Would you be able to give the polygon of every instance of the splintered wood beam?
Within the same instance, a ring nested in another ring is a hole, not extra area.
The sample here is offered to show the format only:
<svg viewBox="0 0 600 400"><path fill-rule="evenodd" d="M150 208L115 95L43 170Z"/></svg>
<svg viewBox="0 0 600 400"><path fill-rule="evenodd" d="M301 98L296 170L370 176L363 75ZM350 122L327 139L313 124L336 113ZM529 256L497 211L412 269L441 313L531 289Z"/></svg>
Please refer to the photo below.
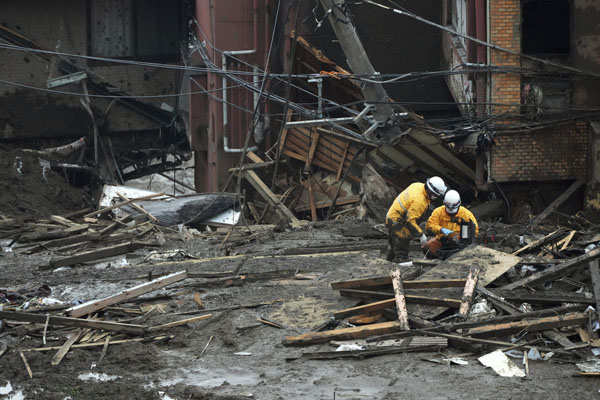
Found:
<svg viewBox="0 0 600 400"><path fill-rule="evenodd" d="M541 331L568 326L577 326L588 322L588 315L585 313L571 313L567 314L533 319L497 324L491 324L472 328L467 331L466 335L472 336L503 335L517 331L526 330L530 332Z"/></svg>
<svg viewBox="0 0 600 400"><path fill-rule="evenodd" d="M45 232L33 232L24 234L19 237L18 241L23 243L30 242L48 240L53 240L65 238L70 236L79 234L88 230L88 225L75 225L65 229L61 230L57 230Z"/></svg>
<svg viewBox="0 0 600 400"><path fill-rule="evenodd" d="M264 165L265 161L262 158L252 151L248 151L245 156L249 159L254 163L263 163Z"/></svg>
<svg viewBox="0 0 600 400"><path fill-rule="evenodd" d="M402 282L400 270L397 269L391 272L391 276L395 297L395 299L398 317L399 323L400 321L401 330L409 330L408 314L404 289Z"/></svg>
<svg viewBox="0 0 600 400"><path fill-rule="evenodd" d="M80 317L102 309L111 305L117 304L122 302L159 289L169 285L173 283L178 282L187 278L187 271L180 271L128 289L126 289L114 295L99 299L90 301L70 308L65 311L70 317Z"/></svg>
<svg viewBox="0 0 600 400"><path fill-rule="evenodd" d="M145 327L141 325L137 325L97 320L55 316L51 315L48 319L48 325L53 326L68 326L92 328L138 335L143 335L145 332ZM4 311L0 311L0 319L16 321L30 322L44 324L46 321L47 315L28 313Z"/></svg>
<svg viewBox="0 0 600 400"><path fill-rule="evenodd" d="M458 314L463 317L466 317L469 311L471 303L473 298L473 294L475 290L480 270L480 268L476 267L471 267L464 289L461 303Z"/></svg>
<svg viewBox="0 0 600 400"><path fill-rule="evenodd" d="M313 222L319 221L318 220L317 209L315 203L314 193L313 190L312 181L310 178L306 183L308 187L309 200L311 213L311 218Z"/></svg>
<svg viewBox="0 0 600 400"><path fill-rule="evenodd" d="M439 280L408 280L403 282L404 288L407 289L418 289L439 288L460 287L464 287L466 283L466 279L441 279ZM378 286L391 285L392 281L390 276L379 276L377 277L354 280L335 282L331 283L331 288L336 290L341 289L354 289Z"/></svg>
<svg viewBox="0 0 600 400"><path fill-rule="evenodd" d="M310 138L311 142L308 154L304 168L305 173L306 172L310 171L310 170L319 141L320 135L314 129L311 131Z"/></svg>
<svg viewBox="0 0 600 400"><path fill-rule="evenodd" d="M106 207L89 213L83 216L83 218L90 217L94 217L98 215L102 215L115 209L120 208L133 202L147 200L166 195L163 193L155 193L149 195L132 199L122 202L116 204L112 206Z"/></svg>
<svg viewBox="0 0 600 400"><path fill-rule="evenodd" d="M503 286L498 289L505 290L512 290L520 286L537 284L545 281L552 280L565 275L585 266L585 264L600 257L600 248L597 248L587 253L552 266L543 271L538 272L522 279Z"/></svg>
<svg viewBox="0 0 600 400"><path fill-rule="evenodd" d="M365 314L371 314L379 312L384 309L394 307L396 300L393 293L385 293L362 291L349 289L340 291L341 296L352 297L365 298L361 296L369 296L370 293L377 296L384 296L393 297L387 299L363 305L342 310L334 313L334 319L341 319L356 315ZM406 303L422 304L448 307L455 308L459 308L461 304L461 301L456 299L428 297L424 296L411 295L405 294L405 299Z"/></svg>
<svg viewBox="0 0 600 400"><path fill-rule="evenodd" d="M301 226L300 222L294 215L279 199L263 181L258 176L254 171L247 170L243 172L246 179L255 189L261 197L275 208L283 218L289 221L294 227Z"/></svg>
<svg viewBox="0 0 600 400"><path fill-rule="evenodd" d="M563 234L564 230L559 228L544 237L533 242L523 247L512 253L512 255L518 256L520 254L526 251L532 250L554 240L559 236Z"/></svg>
<svg viewBox="0 0 600 400"><path fill-rule="evenodd" d="M60 348L54 356L51 361L51 366L58 366L64 357L68 352L72 346L81 336L83 329L80 329L70 334L68 338L65 342Z"/></svg>
<svg viewBox="0 0 600 400"><path fill-rule="evenodd" d="M286 126L286 124L283 124L283 126L279 140L279 152L282 153L285 146L288 132L289 129ZM290 121L293 114L293 109L292 111L291 109L287 111L286 118L286 123Z"/></svg>
<svg viewBox="0 0 600 400"><path fill-rule="evenodd" d="M312 332L296 336L286 336L282 343L287 346L301 346L328 342L332 340L345 340L358 339L400 331L401 329L399 321L391 321L389 322L378 323L357 327L347 328L318 332Z"/></svg>
<svg viewBox="0 0 600 400"><path fill-rule="evenodd" d="M348 152L349 144L347 141L344 147L344 152L341 160L338 166L336 175L336 179L338 182L341 178L344 165Z"/></svg>
<svg viewBox="0 0 600 400"><path fill-rule="evenodd" d="M40 270L50 269L62 266L67 266L96 260L128 253L145 246L142 242L132 241L102 248L79 253L71 256L50 260L49 264L39 267Z"/></svg>
<svg viewBox="0 0 600 400"><path fill-rule="evenodd" d="M569 186L565 192L564 192L548 205L549 206L545 209L537 216L530 222L532 226L538 225L563 203L577 190L584 185L585 181L581 179L578 179Z"/></svg>

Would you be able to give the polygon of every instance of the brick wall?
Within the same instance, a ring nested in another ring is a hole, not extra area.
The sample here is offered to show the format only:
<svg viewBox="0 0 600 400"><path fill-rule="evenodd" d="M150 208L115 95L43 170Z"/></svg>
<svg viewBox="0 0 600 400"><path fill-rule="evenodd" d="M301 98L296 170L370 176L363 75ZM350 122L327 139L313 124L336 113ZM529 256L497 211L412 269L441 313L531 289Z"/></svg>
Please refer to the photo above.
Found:
<svg viewBox="0 0 600 400"><path fill-rule="evenodd" d="M586 177L588 169L588 157L591 133L588 122L575 122L542 130L496 137L497 145L493 147L491 155L491 177L498 182L562 180Z"/></svg>
<svg viewBox="0 0 600 400"><path fill-rule="evenodd" d="M506 48L517 52L521 51L521 0L493 0L490 3L490 41L500 47ZM520 104L520 75L514 74L493 74L492 79L492 85L491 102L495 103L516 104ZM505 52L491 50L491 64L497 66L520 67L520 60L518 57ZM493 106L493 112L517 111L519 106L504 107L506 106Z"/></svg>

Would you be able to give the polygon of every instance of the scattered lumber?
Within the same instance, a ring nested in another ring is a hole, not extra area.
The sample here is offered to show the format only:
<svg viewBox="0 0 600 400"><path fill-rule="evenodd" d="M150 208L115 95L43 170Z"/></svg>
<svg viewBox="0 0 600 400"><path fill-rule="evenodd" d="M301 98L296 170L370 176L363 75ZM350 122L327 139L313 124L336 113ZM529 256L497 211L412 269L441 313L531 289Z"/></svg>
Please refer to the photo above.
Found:
<svg viewBox="0 0 600 400"><path fill-rule="evenodd" d="M503 286L499 289L506 290L511 290L526 285L532 285L546 281L552 280L570 273L579 268L585 267L587 263L600 257L600 248L597 248L587 253L552 266L543 271L537 272L527 277Z"/></svg>
<svg viewBox="0 0 600 400"><path fill-rule="evenodd" d="M212 314L208 314L200 316L184 319L168 323L147 328L147 332L153 332L165 330L190 323L196 322L207 319L212 317Z"/></svg>
<svg viewBox="0 0 600 400"><path fill-rule="evenodd" d="M500 335L510 333L517 331L526 330L530 332L536 331L540 331L568 326L576 326L584 324L588 321L588 315L584 313L568 313L570 314L533 319L529 319L501 324L491 324L472 328L467 331L467 335L473 336Z"/></svg>
<svg viewBox="0 0 600 400"><path fill-rule="evenodd" d="M90 319L84 319L68 317L63 317L51 315L48 319L48 325L53 326L57 325L62 326L68 326L101 329L108 331L119 332L136 335L143 335L145 332L145 327L140 325L126 324L122 323ZM32 323L46 324L47 315L29 313L5 311L0 311L0 319L15 321L34 322Z"/></svg>
<svg viewBox="0 0 600 400"><path fill-rule="evenodd" d="M555 240L559 237L564 234L564 229L557 229L544 237L529 244L512 253L512 254L516 256L524 252L528 251L533 250L539 247Z"/></svg>
<svg viewBox="0 0 600 400"><path fill-rule="evenodd" d="M403 285L405 289L417 289L436 288L459 287L465 287L466 279L438 279L436 280L403 281ZM388 276L370 278L347 281L335 282L331 283L331 288L336 290L343 289L374 287L383 286L392 284L392 278Z"/></svg>
<svg viewBox="0 0 600 400"><path fill-rule="evenodd" d="M477 282L479 273L479 267L471 267L464 289L462 298L458 314L464 318L468 314Z"/></svg>
<svg viewBox="0 0 600 400"><path fill-rule="evenodd" d="M51 259L48 265L39 267L43 270L63 266L69 266L115 256L129 253L137 249L144 247L146 244L138 241L132 241L128 242L93 250L87 251L76 254L72 256L54 259Z"/></svg>
<svg viewBox="0 0 600 400"><path fill-rule="evenodd" d="M117 304L134 298L146 293L151 292L169 285L173 283L181 281L187 278L187 271L180 271L154 280L122 291L112 296L101 299L88 301L88 302L72 307L66 310L66 313L72 317L80 317L100 310L111 305Z"/></svg>
<svg viewBox="0 0 600 400"><path fill-rule="evenodd" d="M437 352L443 350L447 345L446 341L446 346L438 344L429 344L414 346L394 346L382 348L376 348L368 350L335 351L329 352L321 352L303 353L300 357L301 359L314 360L350 359L363 359L377 356L403 353L424 352ZM292 360L291 357L285 360Z"/></svg>
<svg viewBox="0 0 600 400"><path fill-rule="evenodd" d="M378 323L358 327L338 329L320 332L316 332L308 333L297 336L286 336L283 342L284 345L289 346L291 345L298 346L322 343L325 343L331 340L344 340L365 338L365 337L389 333L401 330L400 322L396 321L392 321L388 322Z"/></svg>

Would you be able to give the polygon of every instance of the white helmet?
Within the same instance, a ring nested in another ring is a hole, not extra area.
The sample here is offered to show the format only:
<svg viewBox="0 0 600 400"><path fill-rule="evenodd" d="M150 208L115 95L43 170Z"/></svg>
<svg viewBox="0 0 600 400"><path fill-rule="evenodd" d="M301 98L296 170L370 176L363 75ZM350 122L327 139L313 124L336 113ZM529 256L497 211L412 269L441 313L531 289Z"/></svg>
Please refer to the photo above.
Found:
<svg viewBox="0 0 600 400"><path fill-rule="evenodd" d="M451 190L446 193L444 199L444 203L447 213L453 215L457 213L461 205L461 199L459 193L455 190Z"/></svg>
<svg viewBox="0 0 600 400"><path fill-rule="evenodd" d="M444 196L447 190L447 188L442 178L438 177L439 176L435 176L427 179L425 186L428 192L435 198Z"/></svg>

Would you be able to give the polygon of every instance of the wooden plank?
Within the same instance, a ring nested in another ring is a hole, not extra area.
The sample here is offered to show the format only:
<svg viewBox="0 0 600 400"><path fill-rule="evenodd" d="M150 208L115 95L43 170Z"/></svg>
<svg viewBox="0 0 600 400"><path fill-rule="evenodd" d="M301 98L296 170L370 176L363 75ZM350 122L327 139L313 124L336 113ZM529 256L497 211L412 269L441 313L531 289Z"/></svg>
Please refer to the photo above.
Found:
<svg viewBox="0 0 600 400"><path fill-rule="evenodd" d="M336 351L326 352L319 352L303 353L301 359L316 360L351 359L362 359L385 355L404 353L423 352L439 352L447 347L447 340L445 345L441 344L426 344L415 346L399 346L385 347L366 350Z"/></svg>
<svg viewBox="0 0 600 400"><path fill-rule="evenodd" d="M173 339L176 336L170 335L165 337L164 335L151 338L144 337L140 338L125 339L109 341L108 344L111 345L144 342L161 341ZM48 346L50 347L45 347L22 349L19 351L23 352L39 352L59 350L62 346ZM95 342L93 343L75 344L70 347L72 348L81 348L104 347L106 344L106 342Z"/></svg>
<svg viewBox="0 0 600 400"><path fill-rule="evenodd" d="M319 142L319 137L320 137L319 133L316 132L316 130L312 130L311 133L311 142L308 154L304 168L305 173L306 172L310 171L310 170L315 153L316 150Z"/></svg>
<svg viewBox="0 0 600 400"><path fill-rule="evenodd" d="M141 206L132 201L121 193L117 193L117 194L121 200L126 201L130 201L130 202L129 206L133 208L137 211L144 215L151 221L154 223L158 223L159 222L157 218L147 211Z"/></svg>
<svg viewBox="0 0 600 400"><path fill-rule="evenodd" d="M473 294L475 290L478 278L479 272L480 271L478 267L471 267L464 289L461 303L458 314L463 317L466 317L469 311L471 303L473 298Z"/></svg>
<svg viewBox="0 0 600 400"><path fill-rule="evenodd" d="M591 261L600 257L600 248L597 248L587 253L552 266L543 271L538 272L522 279L503 286L499 289L504 290L512 290L518 287L526 285L531 285L555 279L559 277L573 272L582 267Z"/></svg>
<svg viewBox="0 0 600 400"><path fill-rule="evenodd" d="M284 219L290 221L291 225L295 227L299 227L301 225L300 222L288 208L283 204L280 201L270 189L258 176L254 171L244 171L244 176L249 183L254 187L264 200L270 203L279 213Z"/></svg>
<svg viewBox="0 0 600 400"><path fill-rule="evenodd" d="M309 200L311 213L311 218L313 222L314 222L318 221L317 210L315 203L314 193L313 191L312 182L310 178L306 183L308 187Z"/></svg>
<svg viewBox="0 0 600 400"><path fill-rule="evenodd" d="M173 283L181 281L187 278L187 271L181 271L150 281L122 291L114 295L99 299L90 301L70 308L65 311L70 317L80 317L89 314L107 307L139 296L159 289L169 285Z"/></svg>
<svg viewBox="0 0 600 400"><path fill-rule="evenodd" d="M448 279L464 278L468 273L472 266L480 266L479 280L480 284L484 287L491 283L499 277L519 263L522 260L518 257L479 245L475 246L469 247L455 254L444 262L437 265L419 277L419 280ZM419 305L409 304L409 313L413 313L427 319L432 319L447 311L447 307L431 307ZM454 288L448 288L425 291L423 294L439 297L450 298L460 298L462 290Z"/></svg>
<svg viewBox="0 0 600 400"><path fill-rule="evenodd" d="M588 316L584 313L568 313L570 314L546 317L535 319L518 321L500 324L491 324L472 328L467 331L466 335L473 336L496 335L505 335L517 331L526 330L530 332L541 331L567 326L575 326L583 324L588 321Z"/></svg>
<svg viewBox="0 0 600 400"><path fill-rule="evenodd" d="M392 285L394 290L396 307L401 330L410 330L408 319L408 314L405 295L401 277L401 273L399 269L396 269L391 272Z"/></svg>
<svg viewBox="0 0 600 400"><path fill-rule="evenodd" d="M76 225L62 230L58 230L43 232L34 232L26 233L20 236L18 240L20 243L24 243L38 241L42 241L59 239L64 238L84 232L88 230L88 225Z"/></svg>
<svg viewBox="0 0 600 400"><path fill-rule="evenodd" d="M41 270L54 268L62 266L70 266L86 262L98 260L104 258L125 254L145 246L143 242L132 241L102 248L79 253L71 256L50 260L49 265L40 267Z"/></svg>
<svg viewBox="0 0 600 400"><path fill-rule="evenodd" d="M200 316L193 317L172 322L147 328L147 332L153 332L165 330L190 323L196 322L207 319L212 317L212 314L208 314Z"/></svg>
<svg viewBox="0 0 600 400"><path fill-rule="evenodd" d="M358 195L352 195L342 198L338 198L336 202L336 206L346 205L355 203L360 202L362 196ZM333 201L329 200L323 200L314 203L315 208L319 209L331 207ZM309 203L309 205L305 204L302 204L295 207L294 210L297 212L308 211L311 207Z"/></svg>
<svg viewBox="0 0 600 400"><path fill-rule="evenodd" d="M549 305L567 303L589 304L594 305L596 301L592 298L588 298L582 294L580 295L572 293L543 293L538 292L534 293L507 291L499 291L498 294L506 299L520 303L527 302L527 303ZM593 261L589 263L595 262Z"/></svg>
<svg viewBox="0 0 600 400"><path fill-rule="evenodd" d="M534 226L539 224L561 205L563 203L577 190L586 183L583 179L578 179L569 186L565 192L564 192L550 203L544 210L531 221L530 225Z"/></svg>
<svg viewBox="0 0 600 400"><path fill-rule="evenodd" d="M265 163L265 161L255 153L253 151L249 151L246 153L246 157L252 161L254 163Z"/></svg>
<svg viewBox="0 0 600 400"><path fill-rule="evenodd" d="M405 289L416 289L437 288L460 287L464 287L466 283L466 279L462 278L463 279L444 279L422 280L412 280L404 281L403 284ZM379 277L335 282L331 283L331 288L336 290L341 289L363 288L377 286L391 285L392 283L391 277L387 276L377 276Z"/></svg>
<svg viewBox="0 0 600 400"><path fill-rule="evenodd" d="M512 253L512 254L516 256L526 251L532 250L554 240L564 232L563 230L559 228L544 237L529 244L523 247Z"/></svg>
<svg viewBox="0 0 600 400"><path fill-rule="evenodd" d="M97 320L66 317L62 317L51 315L48 319L48 324L52 326L65 326L82 327L100 329L137 335L143 335L145 331L145 327L141 325L128 324L106 321ZM29 322L44 324L46 321L47 316L42 314L4 311L0 311L0 319Z"/></svg>
<svg viewBox="0 0 600 400"><path fill-rule="evenodd" d="M558 250L560 251L564 251L568 247L571 242L573 238L577 232L576 230L572 230L566 237L559 242L558 241L557 246L562 245L562 247Z"/></svg>
<svg viewBox="0 0 600 400"><path fill-rule="evenodd" d="M32 371L28 362L27 359L22 351L19 352L21 358L23 362L27 372L30 379L34 378L33 377Z"/></svg>
<svg viewBox="0 0 600 400"><path fill-rule="evenodd" d="M166 195L163 193L155 193L149 195L132 199L122 202L115 204L112 206L106 207L96 211L90 212L82 217L94 217L98 215L102 215L131 203L131 202L147 200Z"/></svg>
<svg viewBox="0 0 600 400"><path fill-rule="evenodd" d="M279 140L279 152L282 153L286 143L287 134L289 129L285 127L287 126L286 125L284 122L283 126ZM287 111L286 118L285 122L289 122L291 119L293 112L291 109Z"/></svg>
<svg viewBox="0 0 600 400"><path fill-rule="evenodd" d="M66 354L67 354L71 347L80 337L84 329L80 329L75 332L71 333L68 338L53 357L51 361L51 366L58 366Z"/></svg>
<svg viewBox="0 0 600 400"><path fill-rule="evenodd" d="M589 262L589 268L592 281L593 290L596 307L596 312L600 312L600 274L599 261L596 259Z"/></svg>
<svg viewBox="0 0 600 400"><path fill-rule="evenodd" d="M516 306L506 301L503 297L488 289L479 285L476 287L476 291L483 295L487 297L490 302L495 306L499 308L505 312L512 315L520 314L521 312Z"/></svg>
<svg viewBox="0 0 600 400"><path fill-rule="evenodd" d="M315 344L327 342L331 340L348 340L365 338L371 336L384 334L398 331L401 329L399 321L390 321L381 323L373 324L357 327L338 329L319 332L312 332L296 336L286 336L282 343L287 346L294 345L298 346Z"/></svg>
<svg viewBox="0 0 600 400"><path fill-rule="evenodd" d="M345 309L334 313L334 319L342 319L350 316L364 314L370 314L379 312L384 309L395 306L396 300L393 293L387 293L363 291L351 289L343 289L339 293L345 297L353 297L364 298L370 294L391 297L387 299L364 305ZM405 299L406 303L424 304L454 308L459 308L462 302L457 299L439 298L405 294Z"/></svg>
<svg viewBox="0 0 600 400"><path fill-rule="evenodd" d="M338 182L341 178L344 165L348 152L349 143L346 143L346 146L345 146L343 155L338 167L336 175L336 179Z"/></svg>

